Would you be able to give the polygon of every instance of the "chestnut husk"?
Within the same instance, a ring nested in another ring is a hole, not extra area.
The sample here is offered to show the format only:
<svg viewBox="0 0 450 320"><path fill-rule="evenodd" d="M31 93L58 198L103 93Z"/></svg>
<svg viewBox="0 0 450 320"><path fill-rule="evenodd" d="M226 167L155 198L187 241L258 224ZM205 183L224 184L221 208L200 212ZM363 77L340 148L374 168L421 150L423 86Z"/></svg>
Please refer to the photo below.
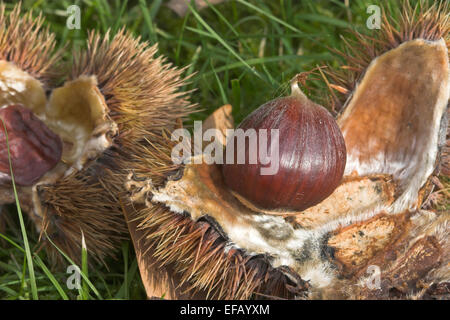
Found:
<svg viewBox="0 0 450 320"><path fill-rule="evenodd" d="M448 46L442 38L448 39L448 3L431 4L425 1L420 8L412 8L409 1L403 1L402 12L383 12L384 24L376 44L370 36L357 34L356 43L346 42L348 50L342 54L346 62L341 69L320 70L329 91L322 103L338 114L338 122L352 148L347 147L347 171L341 184L332 195L319 204L304 211L277 216L249 208L238 201L225 185L221 171L214 165L192 163L165 171L165 178L160 177L161 169L170 165L170 146L160 152L161 145L146 146L147 156L153 160L149 174L130 175L128 185L130 203L126 213L141 222L139 244L142 259L169 267L168 279L154 282L149 276L153 263L143 264L141 272L149 285L148 294L166 288L173 299L182 296L176 285L188 285L192 292L205 292L208 298L229 298L270 297L328 299L351 299L446 298L440 294L450 281L448 266L450 255L448 212L424 210L423 206L433 187L432 180L442 164L439 154L442 149L447 123L444 115L448 102ZM379 288L371 288L366 285L371 279L369 266L378 266L382 276ZM368 92L375 94L370 101L361 100ZM251 257L268 257L250 265ZM419 145L410 142L418 138L425 143ZM396 130L404 133L397 137L391 133ZM383 85L382 79L391 81L389 86Z"/></svg>
<svg viewBox="0 0 450 320"><path fill-rule="evenodd" d="M185 93L178 91L184 84L182 71L167 64L163 57L155 57L158 48L141 41L122 29L114 35L89 32L87 49L73 52L73 61L65 63L60 59L62 51L56 51L55 36L47 29L42 28L43 20L41 15L36 18L29 12L24 14L19 3L10 13L2 3L0 7L0 84L0 107L12 104L21 104L51 130L62 142L62 154L56 165L45 172L28 186L17 185L17 192L22 210L26 212L40 234L40 248L45 248L52 262L62 266L65 258L61 256L59 249L76 262L80 263L82 244L87 246L89 263L106 263L105 259L115 255L122 241L128 238L128 230L119 196L125 192L124 183L130 168L140 168L144 160L128 162L131 154L139 158L140 141L153 140L155 131L169 126L175 118L179 119L190 113L195 108L188 101ZM0 205L16 203L12 184L0 185ZM7 132L13 138L17 125ZM34 160L25 157L23 167ZM22 156L26 150L22 148Z"/></svg>
<svg viewBox="0 0 450 320"><path fill-rule="evenodd" d="M257 142L257 164L250 164L249 143L237 146L237 140L234 134L227 144L226 150L233 148L234 160L230 163L223 163L222 168L225 184L235 192L237 197L244 199L257 208L265 210L292 211L301 211L317 204L330 195L340 183L344 172L346 160L346 152L344 139L335 120L325 108L309 100L301 91L294 78L291 96L279 98L268 102L258 108L242 121L237 130L255 130L256 134L262 130L266 130L268 136L267 141L268 149L273 148L270 152L273 161L278 161L276 173L263 175L262 170L268 164L262 164L259 151L261 144ZM278 147L273 145L271 130L278 130ZM245 154L245 164L238 164L238 153ZM278 151L276 155L274 149Z"/></svg>

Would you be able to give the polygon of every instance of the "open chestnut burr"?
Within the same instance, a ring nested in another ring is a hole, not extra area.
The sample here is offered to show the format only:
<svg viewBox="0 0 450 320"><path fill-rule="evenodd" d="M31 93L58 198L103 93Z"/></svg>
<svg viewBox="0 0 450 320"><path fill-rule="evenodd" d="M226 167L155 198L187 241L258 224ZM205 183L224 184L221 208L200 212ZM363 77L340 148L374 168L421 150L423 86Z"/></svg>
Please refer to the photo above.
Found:
<svg viewBox="0 0 450 320"><path fill-rule="evenodd" d="M345 142L346 162L343 177L334 191L314 206L300 205L298 211L289 201L278 206L263 198L278 197L282 192L258 194L253 200L245 180L238 187L226 180L247 179L246 174L235 175L228 168L204 160L207 154L194 156L188 164L174 166L170 159L172 141L167 138L167 147L146 145L145 151L150 170L130 173L127 184L129 204L125 214L141 222L136 230L142 234L134 242L138 249L141 272L149 297L164 293L171 298L186 297L186 286L196 293L215 298L281 297L285 298L338 299L445 298L450 281L450 218L448 212L433 212L422 208L432 189L432 180L448 162L445 135L447 131L446 112L450 95L448 46L449 42L448 4L424 4L418 11L405 1L401 12L387 10L383 17L384 24L374 44L371 36L357 34L355 42L346 42L343 68L325 70L323 75L330 94L319 99L338 112L336 120ZM164 266L164 277L158 277L151 271L154 264ZM378 286L371 285L374 268L382 275Z"/></svg>
<svg viewBox="0 0 450 320"><path fill-rule="evenodd" d="M0 118L4 121L9 140L9 151L3 123L0 123L0 206L15 203L10 166L10 160L20 204L40 233L41 247L45 248L54 262L64 261L54 244L76 262L80 262L83 239L87 247L91 263L104 261L106 257L114 255L121 242L127 238L127 227L118 198L125 190L123 185L132 164L125 161L139 141L148 139L155 128L170 127L173 121L190 113L193 108L178 88L182 86L181 71L169 66L160 58L155 58L157 47L141 42L122 29L115 36L90 32L85 49L73 52L73 61L62 62L61 51L53 50L56 46L55 36L47 29L43 28L43 16L34 17L31 12L23 13L19 3L10 13L2 3L0 9Z"/></svg>

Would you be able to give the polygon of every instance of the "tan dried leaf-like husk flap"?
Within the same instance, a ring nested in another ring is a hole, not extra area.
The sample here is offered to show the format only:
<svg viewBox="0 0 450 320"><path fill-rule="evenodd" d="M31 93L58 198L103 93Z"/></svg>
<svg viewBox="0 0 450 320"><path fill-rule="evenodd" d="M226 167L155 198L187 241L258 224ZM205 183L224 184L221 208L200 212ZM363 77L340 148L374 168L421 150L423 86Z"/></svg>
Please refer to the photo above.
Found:
<svg viewBox="0 0 450 320"><path fill-rule="evenodd" d="M395 213L410 209L417 209L420 204L418 193L427 181L435 168L438 154L439 132L441 128L441 121L446 110L450 91L448 57L448 51L444 40L436 41L428 41L418 39L406 43L374 60L367 70L363 80L358 86L343 114L338 118L346 143L348 157L346 168L347 175L355 171L358 175L381 173L393 174L394 179L398 182L401 194L396 200L389 211Z"/></svg>

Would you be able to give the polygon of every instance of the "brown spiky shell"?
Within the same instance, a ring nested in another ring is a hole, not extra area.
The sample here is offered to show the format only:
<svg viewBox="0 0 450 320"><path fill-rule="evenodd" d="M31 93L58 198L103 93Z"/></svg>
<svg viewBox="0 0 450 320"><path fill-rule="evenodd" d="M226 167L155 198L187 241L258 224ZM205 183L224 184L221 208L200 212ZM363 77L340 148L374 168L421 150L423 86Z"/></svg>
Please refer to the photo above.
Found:
<svg viewBox="0 0 450 320"><path fill-rule="evenodd" d="M95 112L98 116L92 125L97 125L89 139L94 146L63 174L47 174L32 188L19 188L19 199L24 210L28 213L41 235L42 243L52 257L61 261L61 255L51 242L78 263L81 257L82 234L84 236L89 256L98 261L104 262L104 258L113 254L123 239L127 237L127 226L123 216L120 196L123 191L127 170L141 167L146 164L139 155L137 145L146 141L158 141L162 128L170 128L177 119L181 119L194 109L188 102L185 93L178 92L184 81L181 77L183 71L172 67L161 57L156 57L158 47L142 42L123 30L113 37L108 33L103 36L94 32L90 33L85 51L74 52L70 75L62 75L54 70L67 70L67 64L61 65L59 61L59 52L54 52L55 43L53 34L42 28L43 20L41 16L34 18L31 12L23 16L19 4L8 15L3 4L0 10L0 57L39 81L50 95L47 99L53 104L63 103L60 110L52 115L56 117L80 99L84 104L97 103ZM15 198L9 191L2 195L1 203L13 203ZM66 81L65 87L55 88L51 85ZM85 113L90 111L80 108ZM101 147L101 152L96 151Z"/></svg>
<svg viewBox="0 0 450 320"><path fill-rule="evenodd" d="M157 296L163 293L169 298L196 297L239 299L268 297L277 298L339 298L368 299L407 298L445 298L448 294L448 284L450 277L448 269L449 257L448 239L449 225L448 212L434 213L418 209L416 213L407 211L394 217L383 213L365 221L359 221L325 235L307 246L311 248L296 257L300 260L308 261L315 250L323 255L315 258L333 261L313 276L321 277L332 271L340 274L339 279L325 289L315 288L301 279L294 271L286 267L272 267L272 260L270 256L252 254L250 250L238 248L230 239L217 220L228 214L234 217L243 209L222 197L227 197L221 192L220 179L211 165L207 169L193 167L175 169L170 159L170 134L161 134L157 143L150 141L137 154L148 161L141 170L133 171L127 186L131 203L124 207L128 219L136 219L135 227L131 228L140 263L141 273L149 296ZM442 38L449 44L449 27L448 3L421 2L414 8L406 1L402 4L403 12L383 12L383 29L377 31L377 36L357 34L353 41L347 41L343 53L344 61L338 69L328 68L324 82L329 88L328 107L340 113L345 109L345 103L352 95L374 59L406 42L416 39L436 41ZM383 279L380 289L374 290L361 289L356 280L364 276L364 269L353 268L351 263L359 263L359 256L364 260L366 255L376 257L372 262L383 267ZM385 202L392 203L395 193L391 184L392 177L388 175L353 179L357 187L371 186L376 193L386 195ZM339 263L341 244L366 241L364 232L380 237L367 247L371 252L350 251L349 265ZM422 202L430 192L429 181L419 194L418 204ZM163 278L155 278L151 273L160 266L165 266ZM209 217L206 209L217 205L220 216ZM289 217L285 220L295 226L295 218ZM397 232L383 235L385 229ZM389 246L384 241L385 235L389 240ZM238 219L234 227L240 229ZM229 231L234 225L227 225ZM448 166L444 159L443 166Z"/></svg>
<svg viewBox="0 0 450 320"><path fill-rule="evenodd" d="M0 8L0 60L11 61L17 66L45 84L49 85L57 79L59 73L56 71L59 67L61 52L55 50L56 43L54 34L48 28L43 28L44 19L40 13L36 18L31 11L24 15L21 12L21 6L17 4L9 14L5 11L5 4L1 3Z"/></svg>
<svg viewBox="0 0 450 320"><path fill-rule="evenodd" d="M72 66L71 81L86 76L94 76L97 80L99 89L104 97L111 119L118 125L118 135L114 137L114 144L85 169L45 189L43 194L44 202L56 209L53 215L47 214L47 221L53 224L60 240L66 242L64 248L75 247L79 251L81 233L83 229L88 249L97 257L101 258L116 247L118 242L125 235L126 227L122 212L121 195L124 191L124 182L130 169L139 171L146 165L148 160L142 157L141 149L149 142L157 143L161 139L160 135L161 129L172 127L176 119L181 119L193 111L194 106L190 105L184 93L179 92L180 87L185 84L181 76L183 71L172 67L161 57L155 57L157 50L156 45L152 46L133 37L122 29L112 38L108 33L102 37L99 33L91 32L88 38L86 51L74 54L74 60ZM80 190L73 195L73 190Z"/></svg>
<svg viewBox="0 0 450 320"><path fill-rule="evenodd" d="M18 186L18 192L19 200L23 209L27 212L41 234L42 244L47 250L54 263L62 259L57 248L48 241L49 237L55 245L75 261L79 262L81 258L81 235L83 231L88 249L92 257L97 260L102 260L106 256L113 253L119 242L124 236L126 229L119 206L113 197L102 186L91 169L85 167L82 171L73 173L65 177L61 177L54 181L47 181L37 186L34 192L27 188ZM32 11L25 14L21 13L21 4L16 5L10 13L6 12L4 3L0 7L0 60L6 61L29 75L40 83L45 91L51 92L56 84L64 80L61 70L64 66L60 59L61 51L55 51L55 36L48 28L43 28L44 19L41 14L34 18ZM7 186L1 200L2 204L15 202L11 186ZM36 211L36 203L39 203L40 209ZM38 199L33 199L36 194ZM9 94L6 90L3 94Z"/></svg>

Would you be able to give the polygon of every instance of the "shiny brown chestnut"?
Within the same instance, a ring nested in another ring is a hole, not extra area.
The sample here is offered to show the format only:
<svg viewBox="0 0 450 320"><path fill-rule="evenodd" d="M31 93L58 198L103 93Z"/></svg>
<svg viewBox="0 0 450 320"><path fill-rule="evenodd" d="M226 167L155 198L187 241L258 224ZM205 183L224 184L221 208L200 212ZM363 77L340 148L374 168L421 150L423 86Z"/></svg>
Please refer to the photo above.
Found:
<svg viewBox="0 0 450 320"><path fill-rule="evenodd" d="M271 155L272 159L278 160L278 170L275 174L263 175L261 169L267 166L267 157L262 162L259 151L261 145L257 144L258 151L256 156L253 151L249 151L249 139L243 144L239 142L235 132L228 142L226 148L228 154L231 147L234 154L234 161L227 160L222 167L225 184L245 203L264 210L283 211L300 211L317 204L330 195L341 182L346 164L346 149L343 136L334 118L325 108L309 100L299 88L296 80L292 84L292 96L275 99L261 106L244 119L237 129L247 130L252 129L259 133L263 129L267 130L268 154L272 150L276 150L275 145L269 133L271 129L278 129L278 158ZM245 163L240 165L236 159L239 153L245 153ZM252 165L249 157L251 153L258 158Z"/></svg>
<svg viewBox="0 0 450 320"><path fill-rule="evenodd" d="M62 140L46 126L39 118L35 116L31 110L21 105L11 105L0 109L0 124L0 183L8 183L11 179L7 144L4 124L7 131L9 149L14 176L16 184L24 186L29 186L34 184L37 180L54 167L61 160L62 152Z"/></svg>

